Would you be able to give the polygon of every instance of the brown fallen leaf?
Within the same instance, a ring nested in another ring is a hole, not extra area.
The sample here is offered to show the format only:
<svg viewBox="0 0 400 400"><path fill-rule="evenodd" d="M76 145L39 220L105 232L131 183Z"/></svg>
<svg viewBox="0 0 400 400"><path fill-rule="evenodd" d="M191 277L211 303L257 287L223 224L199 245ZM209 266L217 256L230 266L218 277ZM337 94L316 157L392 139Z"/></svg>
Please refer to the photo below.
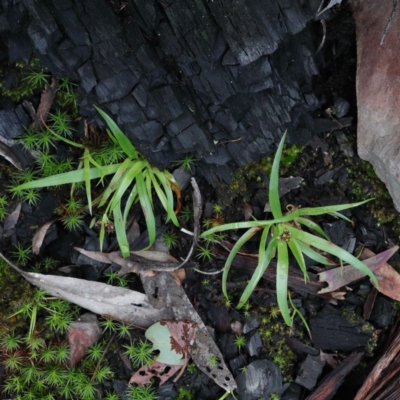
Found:
<svg viewBox="0 0 400 400"><path fill-rule="evenodd" d="M8 237L12 235L19 218L22 205L22 202L18 202L13 211L8 215L6 217L4 221L4 228L3 226L4 232L4 236Z"/></svg>
<svg viewBox="0 0 400 400"><path fill-rule="evenodd" d="M42 93L39 106L36 115L36 119L31 123L29 128L33 130L38 131L44 126L47 119L48 114L55 98L58 86L58 80L53 77L50 85L46 85Z"/></svg>
<svg viewBox="0 0 400 400"><path fill-rule="evenodd" d="M32 250L34 254L39 254L42 244L48 230L52 224L55 220L52 220L41 226L37 232L35 234L32 241Z"/></svg>
<svg viewBox="0 0 400 400"><path fill-rule="evenodd" d="M250 203L245 203L244 206L244 220L247 221L252 217L253 213L253 208Z"/></svg>
<svg viewBox="0 0 400 400"><path fill-rule="evenodd" d="M324 361L329 364L332 368L335 368L339 363L338 359L337 358L337 354L333 353L326 353L321 350L320 351L319 358L322 360L320 361Z"/></svg>
<svg viewBox="0 0 400 400"><path fill-rule="evenodd" d="M12 164L19 170L22 170L22 166L20 162L10 147L9 147L5 144L1 142L0 143L0 156L2 156Z"/></svg>
<svg viewBox="0 0 400 400"><path fill-rule="evenodd" d="M177 372L184 367L180 365L169 365L156 361L151 364L152 365L147 365L140 368L130 379L129 384L134 384L143 385L150 384L153 378L160 378L160 386L166 382L169 379Z"/></svg>
<svg viewBox="0 0 400 400"><path fill-rule="evenodd" d="M48 293L80 306L97 314L110 316L117 320L137 326L146 328L158 321L165 319L174 319L174 313L168 308L164 306L157 308L151 305L149 299L145 294L128 289L110 285L103 283L74 278L25 272L16 266L0 253L0 257L25 278L30 283L42 289Z"/></svg>
<svg viewBox="0 0 400 400"><path fill-rule="evenodd" d="M378 290L392 298L400 299L400 290L397 294L389 288L396 284L397 291L400 287L400 276L386 261L392 257L399 249L398 245L393 247L376 255L368 249L364 249L361 257L364 258L363 263L371 269L377 277L379 284ZM359 270L349 265L344 265L346 266L331 269L327 271L318 274L319 280L321 282L325 282L329 285L321 290L317 293L319 294L331 292L348 284L364 277L366 275ZM398 297L393 297L386 292L392 293Z"/></svg>

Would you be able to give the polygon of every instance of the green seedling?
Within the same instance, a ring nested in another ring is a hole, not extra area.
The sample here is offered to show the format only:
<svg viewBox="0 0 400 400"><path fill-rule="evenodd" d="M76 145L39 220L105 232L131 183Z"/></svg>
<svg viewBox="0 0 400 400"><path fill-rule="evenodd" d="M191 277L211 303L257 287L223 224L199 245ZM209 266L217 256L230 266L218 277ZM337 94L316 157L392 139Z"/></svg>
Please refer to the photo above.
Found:
<svg viewBox="0 0 400 400"><path fill-rule="evenodd" d="M117 330L118 324L114 319L107 317L106 316L104 320L100 322L100 325L103 329L103 333L107 332L112 333L116 332Z"/></svg>
<svg viewBox="0 0 400 400"><path fill-rule="evenodd" d="M241 336L237 336L234 342L235 346L239 349L239 352L242 348L246 347L246 338L244 336L240 335Z"/></svg>
<svg viewBox="0 0 400 400"><path fill-rule="evenodd" d="M311 208L297 208L293 206L288 207L288 212L284 215L281 208L279 193L279 165L286 136L285 132L278 147L272 167L269 188L269 204L274 219L270 220L241 222L222 225L208 230L200 236L204 238L219 231L243 229L248 229L239 239L233 247L225 264L222 279L222 289L225 296L227 296L227 278L233 259L239 251L241 247L257 233L261 233L259 249L259 259L257 267L251 279L241 297L237 308L241 308L246 303L274 256L277 256L276 288L278 303L281 313L287 325L292 326L292 320L288 306L288 296L289 250L291 251L303 273L305 281L309 281L303 254L322 264L329 265L333 263L318 252L318 250L335 256L342 262L346 262L370 277L374 284L378 286L377 279L371 270L363 263L351 254L331 242L320 226L306 217L327 214L350 221L340 211L361 205L370 200L355 203ZM304 231L302 226L320 235L320 236Z"/></svg>
<svg viewBox="0 0 400 400"><path fill-rule="evenodd" d="M185 155L185 156L183 159L175 161L173 164L173 165L178 166L182 169L185 169L193 173L194 168L195 164L198 160L193 157L194 156L189 155Z"/></svg>
<svg viewBox="0 0 400 400"><path fill-rule="evenodd" d="M16 334L13 332L11 332L1 339L0 344L0 345L5 351L10 352L17 350L20 346L22 341L20 337Z"/></svg>
<svg viewBox="0 0 400 400"><path fill-rule="evenodd" d="M62 137L71 137L73 132L73 131L70 125L71 122L69 117L67 113L66 112L62 112L58 110L53 114L49 114L48 119L51 128L50 132L52 131Z"/></svg>
<svg viewBox="0 0 400 400"><path fill-rule="evenodd" d="M153 208L153 200L152 195L154 190L167 214L167 221L172 221L175 225L179 226L174 209L174 191L179 203L180 195L179 186L172 175L167 171L162 172L151 166L147 160L137 152L134 146L109 116L99 109L97 109L108 125L107 132L113 144L123 151L125 158L123 162L108 164L101 164L98 159L94 159L89 149L82 145L62 136L68 134L69 124L64 114L59 112L51 116L52 126L50 131L57 138L71 145L84 151L83 159L77 170L51 176L41 179L24 183L11 189L13 193L19 193L23 190L84 182L86 187L87 206L91 214L93 206L106 207L101 220L101 225L99 237L101 247L104 243L105 229L112 213L114 221L115 230L120 249L124 257L128 257L130 253L129 245L126 233L126 225L130 209L134 203L140 202L145 217L149 238L149 247L154 243L156 236L156 226ZM107 175L113 175L107 186L99 197L92 201L91 188L91 181L97 179L103 186ZM126 202L121 202L125 193L129 193Z"/></svg>
<svg viewBox="0 0 400 400"><path fill-rule="evenodd" d="M15 251L11 251L11 253L16 260L18 265L26 265L26 264L30 258L31 248L29 247L24 248L19 242L15 247Z"/></svg>
<svg viewBox="0 0 400 400"><path fill-rule="evenodd" d="M154 360L153 347L149 342L145 341L139 340L140 341L132 342L128 345L123 346L126 350L124 354L128 356L132 363L136 367L140 367L151 364Z"/></svg>
<svg viewBox="0 0 400 400"><path fill-rule="evenodd" d="M214 255L213 254L211 249L206 246L199 246L197 247L198 253L196 256L196 258L204 261L211 261Z"/></svg>
<svg viewBox="0 0 400 400"><path fill-rule="evenodd" d="M176 247L178 244L178 237L175 232L170 231L166 231L162 236L162 240L164 244L169 248L167 249L172 249Z"/></svg>
<svg viewBox="0 0 400 400"><path fill-rule="evenodd" d="M42 70L40 71L35 71L33 70L26 74L26 76L22 79L27 82L27 84L33 88L41 88L45 86L49 81L50 75Z"/></svg>
<svg viewBox="0 0 400 400"><path fill-rule="evenodd" d="M193 220L194 215L193 213L193 209L191 206L187 205L183 207L180 213L181 216L186 223L187 223Z"/></svg>

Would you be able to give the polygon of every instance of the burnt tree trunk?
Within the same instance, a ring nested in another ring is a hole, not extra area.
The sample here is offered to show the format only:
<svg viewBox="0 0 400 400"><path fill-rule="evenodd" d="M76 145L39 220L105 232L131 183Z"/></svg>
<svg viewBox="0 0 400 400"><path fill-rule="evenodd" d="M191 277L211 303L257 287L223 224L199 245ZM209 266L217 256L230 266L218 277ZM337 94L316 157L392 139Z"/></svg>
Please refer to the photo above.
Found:
<svg viewBox="0 0 400 400"><path fill-rule="evenodd" d="M56 77L70 77L79 84L79 113L98 123L103 124L92 105L97 105L111 115L143 154L155 165L164 167L187 152L202 160L201 169L215 183L220 179L227 181L234 165L244 165L272 153L284 131L288 128L289 142L306 145L313 130L313 121L309 113L320 106L311 86L311 77L318 73L313 56L321 38L313 35L309 22L314 19L320 0L129 0L125 4L115 0L1 0L0 24L3 40L8 47L10 63L29 60L33 51Z"/></svg>

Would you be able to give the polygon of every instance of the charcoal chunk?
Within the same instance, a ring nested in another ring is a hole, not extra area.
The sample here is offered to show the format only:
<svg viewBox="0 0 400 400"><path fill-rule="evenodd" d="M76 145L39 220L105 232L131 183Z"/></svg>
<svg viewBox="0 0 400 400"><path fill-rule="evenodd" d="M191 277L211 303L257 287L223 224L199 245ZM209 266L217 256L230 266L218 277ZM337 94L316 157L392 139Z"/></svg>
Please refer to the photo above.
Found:
<svg viewBox="0 0 400 400"><path fill-rule="evenodd" d="M23 61L27 64L29 63L32 53L32 46L30 42L29 37L27 34L20 32L16 33L11 33L8 39L9 61L10 64L13 64L19 61Z"/></svg>
<svg viewBox="0 0 400 400"><path fill-rule="evenodd" d="M0 110L0 136L1 136L7 139L14 139L20 134L21 134L25 127L29 126L30 121L28 116L20 104L16 109L12 110Z"/></svg>
<svg viewBox="0 0 400 400"><path fill-rule="evenodd" d="M378 297L375 302L370 319L374 323L380 327L384 328L392 324L395 313L395 311L392 306L391 302L384 298Z"/></svg>
<svg viewBox="0 0 400 400"><path fill-rule="evenodd" d="M366 347L373 335L374 331L371 326L354 313L349 311L349 316L345 317L337 310L330 306L326 306L322 312L316 318L312 318L309 323L313 341L313 347L324 350L352 351Z"/></svg>
<svg viewBox="0 0 400 400"><path fill-rule="evenodd" d="M134 74L129 70L125 70L118 73L108 78L101 81L96 85L95 90L101 104L120 99L126 96L132 89L138 81Z"/></svg>
<svg viewBox="0 0 400 400"><path fill-rule="evenodd" d="M325 363L320 360L319 357L315 357L308 355L305 360L301 365L300 369L297 375L295 382L296 383L310 390L314 389L317 383L317 381L323 370Z"/></svg>
<svg viewBox="0 0 400 400"><path fill-rule="evenodd" d="M258 360L251 363L247 366L246 371L239 374L236 379L238 387L238 397L242 400L255 400L260 398L264 399L268 399L271 393L280 393L282 389L282 378L280 370L276 364L268 360Z"/></svg>

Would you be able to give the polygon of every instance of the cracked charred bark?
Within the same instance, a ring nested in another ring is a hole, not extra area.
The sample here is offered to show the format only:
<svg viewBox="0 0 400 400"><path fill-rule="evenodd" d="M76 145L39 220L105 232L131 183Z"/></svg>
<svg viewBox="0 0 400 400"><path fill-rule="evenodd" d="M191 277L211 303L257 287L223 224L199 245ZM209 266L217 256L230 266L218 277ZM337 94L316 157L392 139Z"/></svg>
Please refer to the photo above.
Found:
<svg viewBox="0 0 400 400"><path fill-rule="evenodd" d="M79 83L79 108L81 115L102 124L93 107L95 103L112 116L144 155L157 166L164 167L187 152L202 160L200 167L212 182L229 179L229 173L235 165L245 165L273 152L277 142L285 130L289 129L289 142L307 144L314 123L308 113L319 107L319 102L311 87L311 77L317 73L314 55L318 42L313 36L309 22L313 19L321 0L259 0L128 0L126 4L115 0L23 0L19 2L1 0L0 25L3 41L8 45L10 62L28 61L33 51L56 77L70 77Z"/></svg>

